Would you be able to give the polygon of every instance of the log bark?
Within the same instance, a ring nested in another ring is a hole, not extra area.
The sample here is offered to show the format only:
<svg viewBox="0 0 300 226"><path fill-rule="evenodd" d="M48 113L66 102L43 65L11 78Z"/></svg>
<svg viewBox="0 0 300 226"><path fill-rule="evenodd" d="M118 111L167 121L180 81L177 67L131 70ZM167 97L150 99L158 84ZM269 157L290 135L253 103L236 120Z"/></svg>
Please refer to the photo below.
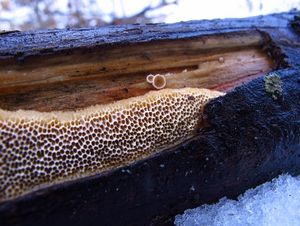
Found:
<svg viewBox="0 0 300 226"><path fill-rule="evenodd" d="M299 34L297 28L298 12L294 12L252 18L186 22L168 25L164 24L134 25L100 28L59 30L32 32L19 32L0 35L0 104L2 108L13 110L21 108L49 111L55 109L75 109L100 102L104 103L114 100L144 93L151 87L143 87L143 78L147 73L172 71L177 77L174 87L189 86L195 81L199 81L209 88L230 90L226 95L210 102L205 109L206 127L200 129L195 137L179 145L129 165L90 177L53 186L4 203L0 204L0 222L4 225L163 225L172 224L174 216L187 208L191 208L204 203L212 203L224 196L234 198L246 190L273 178L282 173L300 174L300 95ZM261 75L273 70L282 82L282 92L273 96L266 86L266 81ZM181 70L189 67L188 82L181 83ZM216 60L223 56L230 61L223 67L217 67ZM60 96L69 102L60 108L54 101ZM122 95L117 87L121 83L125 83L128 94ZM119 82L102 79L116 74ZM82 104L72 100L77 98L90 97ZM104 95L103 91L114 93L115 97ZM117 60L120 55L127 61L122 62ZM242 56L246 56L244 61L236 61ZM86 81L82 86L78 88L78 82ZM39 73L50 72L44 77ZM39 97L48 99L44 103ZM80 70L75 77L77 66ZM250 53L254 53L256 57L252 58ZM136 65L145 65L142 69ZM92 85L99 80L98 85ZM142 86L145 90L136 88ZM224 77L217 76L224 73Z"/></svg>

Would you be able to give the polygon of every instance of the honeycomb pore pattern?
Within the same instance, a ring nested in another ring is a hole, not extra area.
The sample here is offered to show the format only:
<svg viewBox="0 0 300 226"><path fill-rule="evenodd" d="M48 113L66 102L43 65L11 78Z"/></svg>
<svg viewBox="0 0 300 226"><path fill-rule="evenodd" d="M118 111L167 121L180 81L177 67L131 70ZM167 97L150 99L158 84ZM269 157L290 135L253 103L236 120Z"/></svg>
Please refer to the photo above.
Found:
<svg viewBox="0 0 300 226"><path fill-rule="evenodd" d="M95 174L111 168L124 165L175 144L193 135L201 122L201 114L204 104L209 100L222 94L222 93L205 89L187 88L183 89L166 89L158 91L152 91L140 97L135 97L105 105L97 105L82 110L65 112L43 112L21 110L13 112L0 109L0 201L12 199L43 187L78 178Z"/></svg>

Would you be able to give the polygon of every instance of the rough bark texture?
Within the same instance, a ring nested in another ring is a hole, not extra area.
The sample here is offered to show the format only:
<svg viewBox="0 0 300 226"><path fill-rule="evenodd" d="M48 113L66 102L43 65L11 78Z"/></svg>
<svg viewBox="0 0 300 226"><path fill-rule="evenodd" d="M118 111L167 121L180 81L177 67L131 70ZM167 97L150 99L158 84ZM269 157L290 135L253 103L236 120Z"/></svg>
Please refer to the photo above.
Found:
<svg viewBox="0 0 300 226"><path fill-rule="evenodd" d="M214 202L224 196L233 198L250 188L271 179L282 173L300 174L300 64L298 28L298 16L294 22L295 13L282 14L244 19L198 21L168 25L134 25L93 29L45 31L34 33L13 33L0 36L0 54L2 59L21 63L36 55L45 55L53 53L80 51L90 51L95 48L110 48L117 45L133 45L143 42L150 42L154 40L167 41L173 39L184 39L189 40L218 33L227 33L235 31L258 31L268 40L268 44L264 46L278 67L276 73L280 76L283 91L275 98L266 90L264 78L258 78L247 84L238 87L226 95L213 101L206 106L205 114L207 126L199 131L198 135L178 146L131 165L88 178L51 187L0 205L0 222L4 225L153 225L172 224L174 215L180 213L187 208L191 208L201 204ZM70 47L70 40L76 40L75 44ZM40 50L41 42L45 46Z"/></svg>

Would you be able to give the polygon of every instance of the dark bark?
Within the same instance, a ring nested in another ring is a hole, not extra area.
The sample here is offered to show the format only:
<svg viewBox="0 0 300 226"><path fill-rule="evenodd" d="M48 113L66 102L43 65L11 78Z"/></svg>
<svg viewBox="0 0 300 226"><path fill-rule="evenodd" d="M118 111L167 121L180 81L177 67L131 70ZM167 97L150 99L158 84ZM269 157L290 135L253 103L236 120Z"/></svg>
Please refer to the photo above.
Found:
<svg viewBox="0 0 300 226"><path fill-rule="evenodd" d="M126 45L134 45L138 43L142 43L162 40L162 41L182 39L189 39L201 36L213 35L217 33L229 33L237 31L241 31L248 32L252 30L270 30L287 29L289 21L299 13L297 12L289 13L277 14L252 18L238 19L210 20L184 22L172 24L162 24L130 25L110 26L102 28L84 28L74 29L52 30L37 31L29 32L20 32L6 33L1 35L0 44L0 55L2 59L7 58L26 59L27 56L42 55L47 55L56 52L67 51L69 54L79 49L83 51L96 51L95 48L110 48L113 46Z"/></svg>
<svg viewBox="0 0 300 226"><path fill-rule="evenodd" d="M77 47L81 51L94 51L94 48L110 48L117 45L134 45L140 42L152 42L153 40L188 39L221 33L257 30L265 36L268 44L264 46L276 63L278 69L274 72L280 76L283 91L275 98L266 90L264 78L258 78L247 84L239 86L223 97L215 99L206 106L205 113L207 127L200 129L197 136L175 147L130 165L91 177L58 185L38 191L0 205L0 223L5 225L155 225L172 224L174 215L180 213L187 208L191 208L204 203L212 203L224 196L234 198L246 190L271 179L282 173L300 174L300 94L299 37L291 24L296 13L288 13L256 18L189 22L170 25L133 25L113 27L102 29L88 29L45 31L30 33L13 33L0 36L0 54L3 59L26 60L35 55L45 55L55 52L73 53ZM71 48L70 39L76 42Z"/></svg>

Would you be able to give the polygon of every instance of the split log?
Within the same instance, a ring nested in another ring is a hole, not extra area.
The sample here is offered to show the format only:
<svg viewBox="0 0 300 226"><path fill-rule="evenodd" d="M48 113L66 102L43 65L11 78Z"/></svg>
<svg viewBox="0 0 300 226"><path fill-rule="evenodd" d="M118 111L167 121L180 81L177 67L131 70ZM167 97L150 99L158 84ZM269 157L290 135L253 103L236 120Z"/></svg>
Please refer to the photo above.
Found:
<svg viewBox="0 0 300 226"><path fill-rule="evenodd" d="M21 109L48 112L60 110L75 110L98 104L105 104L122 99L143 95L154 88L144 80L148 74L171 73L167 78L167 88L202 87L226 92L226 95L213 100L206 105L204 111L204 122L194 136L174 146L128 164L86 177L53 185L0 203L0 222L4 225L152 225L171 224L174 216L185 209L216 201L223 196L233 198L250 188L273 178L282 173L300 174L300 95L298 13L293 12L252 18L186 22L174 24L127 25L101 28L57 30L30 32L17 32L0 34L0 108L11 111ZM262 77L272 70L273 76Z"/></svg>

